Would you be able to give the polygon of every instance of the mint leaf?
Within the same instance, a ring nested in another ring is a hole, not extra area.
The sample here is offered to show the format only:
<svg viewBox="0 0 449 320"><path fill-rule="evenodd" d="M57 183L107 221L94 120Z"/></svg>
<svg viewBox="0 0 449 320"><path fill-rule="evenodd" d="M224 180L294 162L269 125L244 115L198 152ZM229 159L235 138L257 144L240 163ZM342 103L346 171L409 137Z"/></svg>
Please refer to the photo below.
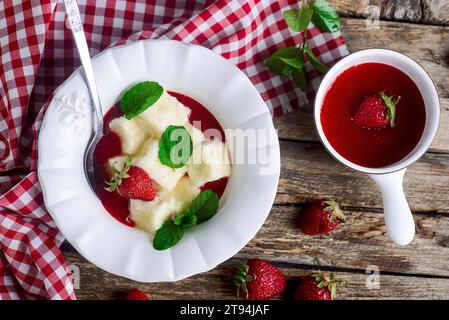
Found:
<svg viewBox="0 0 449 320"><path fill-rule="evenodd" d="M218 209L218 201L219 203L218 195L214 192L210 190L205 190L200 193L192 202L188 209L178 216L172 221L166 221L160 229L158 229L153 240L153 245L155 249L160 250L168 249L178 243L183 236L185 231L198 224L200 224L208 220L215 215Z"/></svg>
<svg viewBox="0 0 449 320"><path fill-rule="evenodd" d="M177 244L184 235L184 227L174 224L173 221L166 221L162 226L155 234L153 241L153 247L157 250L164 250L169 248Z"/></svg>
<svg viewBox="0 0 449 320"><path fill-rule="evenodd" d="M174 224L182 226L189 228L197 224L200 224L208 220L215 215L218 209L218 205L219 201L218 195L214 192L210 190L203 191L193 200L188 209L187 209L181 214L177 216L174 220Z"/></svg>
<svg viewBox="0 0 449 320"><path fill-rule="evenodd" d="M181 168L187 163L190 158L193 151L193 143L190 135L186 128L182 126L175 126L171 125L164 131L159 142L158 155L159 159L161 163L174 169Z"/></svg>
<svg viewBox="0 0 449 320"><path fill-rule="evenodd" d="M219 201L218 195L214 192L210 190L204 190L194 199L190 206L190 208L193 212L197 219L197 223L200 224L208 220L213 217L216 213L218 209L218 205Z"/></svg>
<svg viewBox="0 0 449 320"><path fill-rule="evenodd" d="M125 118L129 120L137 116L143 112L152 105L159 99L163 92L163 88L159 83L151 81L147 81L145 82L141 82L136 84L125 92L122 97L120 103L121 109L125 116Z"/></svg>
<svg viewBox="0 0 449 320"><path fill-rule="evenodd" d="M305 50L305 52L308 58L314 68L319 71L323 73L326 73L329 69L327 66L320 62L313 52L310 47L306 47Z"/></svg>
<svg viewBox="0 0 449 320"><path fill-rule="evenodd" d="M295 70L292 74L292 77L296 85L304 92L308 91L307 90L307 82L304 68L300 68L302 69Z"/></svg>
<svg viewBox="0 0 449 320"><path fill-rule="evenodd" d="M320 29L325 32L336 32L340 30L340 23L339 16L335 7L326 1L324 0L316 0L311 6L314 12L312 18L313 23Z"/></svg>
<svg viewBox="0 0 449 320"><path fill-rule="evenodd" d="M190 228L196 225L197 223L197 218L194 214L193 210L189 207L188 209L183 212L183 213L178 215L174 220L174 224L182 226L186 229Z"/></svg>
<svg viewBox="0 0 449 320"><path fill-rule="evenodd" d="M299 9L288 10L283 13L286 22L290 29L294 31L299 32L305 30L311 21L313 13L312 9L309 5L305 4Z"/></svg>
<svg viewBox="0 0 449 320"><path fill-rule="evenodd" d="M304 59L299 49L294 47L289 48L283 48L278 50L268 59L266 63L266 67L270 69L273 72L279 75L291 75L294 70L301 68L304 64Z"/></svg>

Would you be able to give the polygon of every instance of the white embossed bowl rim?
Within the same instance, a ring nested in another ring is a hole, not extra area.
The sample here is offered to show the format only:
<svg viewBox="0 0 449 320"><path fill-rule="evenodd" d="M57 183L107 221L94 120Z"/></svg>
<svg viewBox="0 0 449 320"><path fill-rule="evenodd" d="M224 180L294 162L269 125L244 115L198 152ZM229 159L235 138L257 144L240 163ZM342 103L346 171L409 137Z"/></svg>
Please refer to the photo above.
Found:
<svg viewBox="0 0 449 320"><path fill-rule="evenodd" d="M253 238L264 222L271 208L276 193L280 170L279 144L269 111L256 89L244 74L219 55L203 47L169 40L145 40L106 49L92 60L104 113L118 100L123 90L137 82L147 80L159 81L167 89L183 93L195 99L207 107L224 128L257 129L269 130L271 138L262 144L246 146L266 153L272 170L262 175L261 170L267 164L253 164L233 165L231 175L217 215L209 221L188 232L179 244L167 251L154 251L149 234L124 226L107 213L100 202L91 191L84 175L82 161L92 123L92 112L85 108L81 97L88 97L88 91L79 68L57 89L46 113L38 140L38 173L44 196L45 205L62 233L78 252L95 265L111 273L141 282L176 281L211 269L234 255ZM62 97L70 97L69 103L56 102Z"/></svg>

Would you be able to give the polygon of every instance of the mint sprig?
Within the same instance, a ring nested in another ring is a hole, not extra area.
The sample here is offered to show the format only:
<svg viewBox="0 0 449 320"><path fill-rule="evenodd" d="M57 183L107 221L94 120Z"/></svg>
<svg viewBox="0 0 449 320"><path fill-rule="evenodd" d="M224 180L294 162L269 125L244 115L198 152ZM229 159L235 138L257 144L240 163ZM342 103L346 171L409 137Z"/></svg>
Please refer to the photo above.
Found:
<svg viewBox="0 0 449 320"><path fill-rule="evenodd" d="M304 65L304 59L302 55L300 55L300 50L295 47L290 48L284 48L277 51L267 60L266 65L269 69L278 74L287 75L291 75L296 70L300 70Z"/></svg>
<svg viewBox="0 0 449 320"><path fill-rule="evenodd" d="M326 73L329 68L318 59L308 44L307 39L307 28L311 21L323 32L335 32L340 30L340 22L338 14L334 6L324 0L316 0L310 5L307 0L302 0L302 6L298 9L288 10L284 12L284 18L290 29L296 32L302 32L303 40L298 46L279 49L266 61L266 67L273 72L282 76L291 76L297 87L303 91L307 91L307 81L304 60L308 59L313 68L322 73Z"/></svg>
<svg viewBox="0 0 449 320"><path fill-rule="evenodd" d="M159 142L158 151L158 156L161 163L173 169L181 168L187 163L190 158L193 151L193 143L190 135L186 128L182 126L176 126L170 125L163 133Z"/></svg>
<svg viewBox="0 0 449 320"><path fill-rule="evenodd" d="M214 216L218 209L219 198L217 194L210 190L205 190L200 193L192 202L188 208L184 212L177 216L174 220L165 222L160 229L157 230L153 241L153 245L156 250L165 250L177 244L182 238L186 230L187 230L208 220Z"/></svg>
<svg viewBox="0 0 449 320"><path fill-rule="evenodd" d="M158 229L153 240L153 245L156 250L165 250L173 246L180 241L184 234L185 230L183 226L177 225L172 221L166 221L159 230Z"/></svg>
<svg viewBox="0 0 449 320"><path fill-rule="evenodd" d="M130 120L143 112L152 105L160 98L163 93L163 87L159 83L152 81L144 81L136 84L126 91L123 95L120 102L120 107L123 112L126 119Z"/></svg>

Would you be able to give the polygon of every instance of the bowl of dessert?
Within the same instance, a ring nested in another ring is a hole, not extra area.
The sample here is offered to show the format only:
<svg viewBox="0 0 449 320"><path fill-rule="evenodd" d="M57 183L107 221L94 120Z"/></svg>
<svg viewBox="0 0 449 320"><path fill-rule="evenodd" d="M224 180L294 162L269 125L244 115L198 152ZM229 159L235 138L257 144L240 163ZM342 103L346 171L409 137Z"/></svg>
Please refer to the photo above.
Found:
<svg viewBox="0 0 449 320"><path fill-rule="evenodd" d="M411 58L395 51L383 49L368 49L351 54L334 65L323 80L317 93L314 110L315 124L319 135L325 147L334 158L346 166L357 171L368 174L378 186L382 194L386 229L389 236L395 243L403 245L410 243L413 239L415 231L414 220L404 194L402 184L406 168L420 158L430 146L438 128L440 113L438 94L433 81L421 66Z"/></svg>
<svg viewBox="0 0 449 320"><path fill-rule="evenodd" d="M44 118L38 141L38 173L46 207L63 234L75 249L87 259L106 271L141 282L175 281L210 269L233 256L253 238L264 222L271 208L276 193L280 167L279 144L268 109L255 88L244 74L220 56L202 47L169 40L146 40L107 49L92 59L104 117L103 136L96 145L94 156L94 191L90 188L83 166L83 158L95 125L87 88L80 68L56 90Z"/></svg>

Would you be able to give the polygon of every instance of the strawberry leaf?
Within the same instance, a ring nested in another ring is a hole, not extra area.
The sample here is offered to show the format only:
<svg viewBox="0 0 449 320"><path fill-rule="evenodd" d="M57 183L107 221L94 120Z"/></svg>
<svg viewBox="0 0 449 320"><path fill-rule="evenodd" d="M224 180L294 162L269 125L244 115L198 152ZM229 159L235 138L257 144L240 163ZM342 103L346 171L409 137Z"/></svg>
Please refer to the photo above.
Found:
<svg viewBox="0 0 449 320"><path fill-rule="evenodd" d="M332 300L336 298L336 289L338 284L345 284L345 281L344 281L340 279L335 279L333 273L330 273L329 275L319 272L317 273L312 275L312 277L314 277L318 284L317 285L318 288L322 289L327 287L331 295Z"/></svg>
<svg viewBox="0 0 449 320"><path fill-rule="evenodd" d="M120 171L117 167L117 163L113 163L112 165L112 169L113 175L110 181L105 181L106 185L105 190L112 192L118 188L121 184L123 180L129 177L128 172L132 165L132 158L128 155L125 159L124 165L122 169Z"/></svg>
<svg viewBox="0 0 449 320"><path fill-rule="evenodd" d="M330 211L332 213L328 221L332 223L335 219L341 220L339 221L344 222L346 218L343 212L339 207L339 206L335 201L331 200L327 200L323 203L327 206L323 209L326 211Z"/></svg>
<svg viewBox="0 0 449 320"><path fill-rule="evenodd" d="M396 106L399 102L401 98L400 96L388 96L383 92L378 93L385 104L387 108L387 118L390 122L390 127L394 128L395 127L396 107Z"/></svg>
<svg viewBox="0 0 449 320"><path fill-rule="evenodd" d="M240 290L243 290L246 299L248 299L248 295L249 293L247 288L246 283L250 281L254 281L257 277L254 275L250 275L249 272L249 267L247 263L237 263L236 266L236 272L234 276L234 284L236 285L237 289L237 298L239 298L240 294Z"/></svg>

